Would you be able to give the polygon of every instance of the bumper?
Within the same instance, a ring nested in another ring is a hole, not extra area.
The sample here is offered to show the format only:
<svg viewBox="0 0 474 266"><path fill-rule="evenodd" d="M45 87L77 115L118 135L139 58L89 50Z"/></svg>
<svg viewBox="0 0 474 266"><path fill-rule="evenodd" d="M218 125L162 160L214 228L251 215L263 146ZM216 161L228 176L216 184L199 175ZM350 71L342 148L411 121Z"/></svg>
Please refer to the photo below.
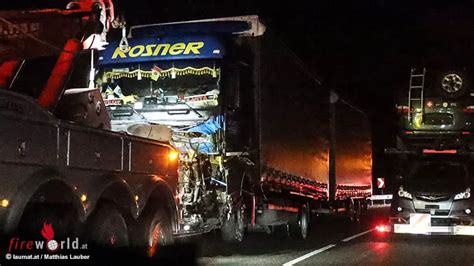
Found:
<svg viewBox="0 0 474 266"><path fill-rule="evenodd" d="M457 130L456 131L428 130L413 130L407 129L399 133L405 145L408 145L423 148L440 148L444 149L451 148L467 148L472 140L471 132L467 131ZM403 148L402 146L397 148Z"/></svg>
<svg viewBox="0 0 474 266"><path fill-rule="evenodd" d="M412 234L435 235L470 235L474 236L474 227L472 219L465 219L468 217L463 217L464 219L446 217L442 217L433 216L429 214L412 213L408 219L403 219L399 217L390 217L392 232L398 234ZM440 220L451 221L468 221L472 225L455 224L451 223L450 225L438 225Z"/></svg>
<svg viewBox="0 0 474 266"><path fill-rule="evenodd" d="M392 202L389 221L393 232L403 234L434 234L457 235L474 235L474 216L472 212L474 204L473 199L465 200L460 200L454 201L451 199L445 201L431 202L417 200L416 195L413 200L396 197Z"/></svg>

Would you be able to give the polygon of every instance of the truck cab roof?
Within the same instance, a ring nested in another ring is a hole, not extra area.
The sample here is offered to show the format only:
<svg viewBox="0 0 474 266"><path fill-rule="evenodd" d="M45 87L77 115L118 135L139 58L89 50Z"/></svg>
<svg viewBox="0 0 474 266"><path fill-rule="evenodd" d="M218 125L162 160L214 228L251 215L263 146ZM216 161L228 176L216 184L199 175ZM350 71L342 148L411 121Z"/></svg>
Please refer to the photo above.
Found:
<svg viewBox="0 0 474 266"><path fill-rule="evenodd" d="M131 27L129 33L129 37L152 37L154 36L189 33L211 34L227 34L243 36L260 36L264 34L267 27L262 23L257 15L250 15L248 16L243 16L196 20L175 22L141 25Z"/></svg>

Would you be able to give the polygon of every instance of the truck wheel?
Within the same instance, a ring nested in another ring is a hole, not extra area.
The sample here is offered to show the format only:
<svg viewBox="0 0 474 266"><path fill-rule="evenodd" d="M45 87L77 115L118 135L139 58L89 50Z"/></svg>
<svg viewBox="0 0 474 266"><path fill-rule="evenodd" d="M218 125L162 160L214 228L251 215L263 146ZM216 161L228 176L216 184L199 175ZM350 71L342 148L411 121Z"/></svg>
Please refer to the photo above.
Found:
<svg viewBox="0 0 474 266"><path fill-rule="evenodd" d="M245 221L244 217L245 209L243 205L239 205L241 206L235 209L237 210L225 215L222 220L221 231L221 235L224 241L228 243L237 243L242 241L244 236L245 228Z"/></svg>
<svg viewBox="0 0 474 266"><path fill-rule="evenodd" d="M85 233L88 234L88 238L96 244L104 246L119 247L125 247L129 245L127 224L123 216L114 204L101 202L98 206L90 218L90 220L85 228Z"/></svg>
<svg viewBox="0 0 474 266"><path fill-rule="evenodd" d="M159 248L163 246L170 245L174 242L173 239L173 234L171 218L169 214L165 210L160 208L155 213L152 218L145 222L144 226L145 230L145 235L147 242L147 256L151 257L155 256L159 250Z"/></svg>
<svg viewBox="0 0 474 266"><path fill-rule="evenodd" d="M76 236L78 228L77 217L74 211L73 206L64 204L65 205L57 204L39 204L29 203L26 207L15 233L20 236L25 237L33 238L37 237L39 232L45 224L50 224L53 228L55 235L58 239L61 238Z"/></svg>
<svg viewBox="0 0 474 266"><path fill-rule="evenodd" d="M350 222L354 222L356 213L354 201L352 199L348 199L347 201L346 199L346 214L347 218Z"/></svg>
<svg viewBox="0 0 474 266"><path fill-rule="evenodd" d="M357 202L354 202L354 215L353 222L359 223L360 221L360 217L362 209L361 204L359 201L355 201Z"/></svg>
<svg viewBox="0 0 474 266"><path fill-rule="evenodd" d="M308 208L306 204L305 204L300 207L298 215L298 218L296 223L290 223L289 226L289 232L291 237L298 239L304 240L307 238L309 225L309 213Z"/></svg>

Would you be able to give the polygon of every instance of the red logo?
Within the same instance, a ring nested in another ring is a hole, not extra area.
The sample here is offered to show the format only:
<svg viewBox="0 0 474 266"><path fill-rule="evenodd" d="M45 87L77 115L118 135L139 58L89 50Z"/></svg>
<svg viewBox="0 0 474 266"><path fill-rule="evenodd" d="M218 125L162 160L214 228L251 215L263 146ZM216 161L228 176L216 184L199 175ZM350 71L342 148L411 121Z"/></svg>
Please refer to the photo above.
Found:
<svg viewBox="0 0 474 266"><path fill-rule="evenodd" d="M54 230L51 223L49 223L49 224L45 222L41 231L42 236L47 240L46 245L47 250L51 252L56 252L59 248L59 244L56 240L52 239L54 238Z"/></svg>

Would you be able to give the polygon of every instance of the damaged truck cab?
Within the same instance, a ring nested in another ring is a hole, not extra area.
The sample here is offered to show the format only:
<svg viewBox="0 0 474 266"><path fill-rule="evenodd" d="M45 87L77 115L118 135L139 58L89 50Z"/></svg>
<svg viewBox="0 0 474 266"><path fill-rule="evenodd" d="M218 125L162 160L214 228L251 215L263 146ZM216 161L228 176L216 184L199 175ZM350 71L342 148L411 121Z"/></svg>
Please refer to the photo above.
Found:
<svg viewBox="0 0 474 266"><path fill-rule="evenodd" d="M351 218L357 220L371 191L371 150L370 127L366 116L335 98L330 104L329 89L308 73L282 41L255 16L236 17L133 26L128 35L129 49L122 52L119 40L113 41L98 57L99 71L97 83L102 83L102 93L111 117L112 129L150 138L169 138L179 152L180 165L177 203L180 217L179 236L203 233L220 228L223 239L229 242L242 242L245 229L271 232L278 226L284 227L295 237L306 239L311 213L343 211ZM343 127L336 129L336 118Z"/></svg>

